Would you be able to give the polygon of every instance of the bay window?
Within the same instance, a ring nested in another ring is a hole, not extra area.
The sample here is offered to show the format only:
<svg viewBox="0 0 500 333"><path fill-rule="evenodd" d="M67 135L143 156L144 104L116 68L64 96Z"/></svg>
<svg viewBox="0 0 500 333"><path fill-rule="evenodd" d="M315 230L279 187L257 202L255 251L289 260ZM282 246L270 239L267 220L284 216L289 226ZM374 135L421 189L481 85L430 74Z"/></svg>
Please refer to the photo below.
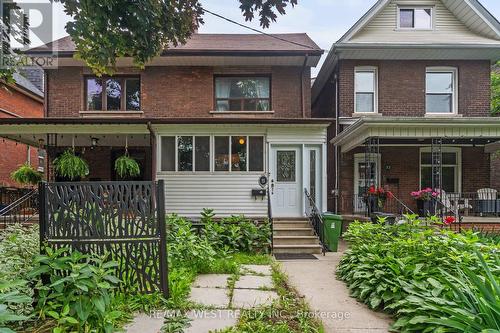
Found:
<svg viewBox="0 0 500 333"><path fill-rule="evenodd" d="M377 68L373 67L356 67L355 72L355 113L377 113L377 103L378 99L377 94Z"/></svg>
<svg viewBox="0 0 500 333"><path fill-rule="evenodd" d="M161 138L161 148L160 165L161 171L181 172L263 172L265 159L264 136L165 136Z"/></svg>
<svg viewBox="0 0 500 333"><path fill-rule="evenodd" d="M140 77L119 77L105 77L101 78L95 77L85 77L85 102L87 111L140 111Z"/></svg>
<svg viewBox="0 0 500 333"><path fill-rule="evenodd" d="M426 73L426 114L457 114L457 96L456 89L457 71L453 68L427 68Z"/></svg>
<svg viewBox="0 0 500 333"><path fill-rule="evenodd" d="M248 77L219 76L215 78L215 107L216 111L271 111L271 105L270 78L262 76Z"/></svg>

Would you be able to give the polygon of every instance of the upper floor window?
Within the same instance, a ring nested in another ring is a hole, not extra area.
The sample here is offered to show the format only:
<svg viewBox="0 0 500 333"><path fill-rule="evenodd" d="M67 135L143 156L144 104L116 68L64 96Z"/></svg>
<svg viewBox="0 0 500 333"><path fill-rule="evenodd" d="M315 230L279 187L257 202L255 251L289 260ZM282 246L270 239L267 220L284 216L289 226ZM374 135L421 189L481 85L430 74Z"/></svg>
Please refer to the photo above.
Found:
<svg viewBox="0 0 500 333"><path fill-rule="evenodd" d="M373 67L356 67L355 72L355 113L373 113L377 112L377 68Z"/></svg>
<svg viewBox="0 0 500 333"><path fill-rule="evenodd" d="M222 76L215 78L215 103L216 111L271 111L270 84L270 77L236 77Z"/></svg>
<svg viewBox="0 0 500 333"><path fill-rule="evenodd" d="M404 7L402 8L398 8L398 28L403 29L432 29L433 25L433 19L432 17L433 13L432 8L428 8L420 7L412 8Z"/></svg>
<svg viewBox="0 0 500 333"><path fill-rule="evenodd" d="M454 68L427 68L426 75L426 113L431 114L453 114L457 113L456 83L457 77L457 70Z"/></svg>
<svg viewBox="0 0 500 333"><path fill-rule="evenodd" d="M87 111L140 111L140 77L106 77L101 78L95 77L87 77L85 80L85 85L86 103Z"/></svg>

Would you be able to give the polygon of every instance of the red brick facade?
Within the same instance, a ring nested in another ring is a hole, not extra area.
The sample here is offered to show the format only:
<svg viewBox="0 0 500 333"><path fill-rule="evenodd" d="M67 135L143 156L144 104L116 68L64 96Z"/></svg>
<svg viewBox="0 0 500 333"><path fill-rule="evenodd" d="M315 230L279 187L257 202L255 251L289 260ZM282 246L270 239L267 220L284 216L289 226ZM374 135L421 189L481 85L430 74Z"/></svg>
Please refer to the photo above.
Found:
<svg viewBox="0 0 500 333"><path fill-rule="evenodd" d="M269 74L271 78L271 97L272 109L276 118L299 118L303 116L301 96L301 82L304 86L304 104L306 117L311 117L310 72L308 67L303 73L301 67L261 67L257 68L249 67L230 68L208 67L147 67L143 72L133 69L120 71L120 74L141 74L141 107L145 117L149 118L160 117L214 117L209 111L214 111L214 76L228 74L255 75ZM80 117L80 111L84 111L84 84L83 75L89 73L81 68L73 67L64 67L57 70L48 70L48 117Z"/></svg>
<svg viewBox="0 0 500 333"><path fill-rule="evenodd" d="M427 67L444 66L458 68L458 114L469 117L489 116L491 108L490 76L491 70L490 61L401 61L390 60L380 61L342 60L339 65L339 88L340 116L345 117L350 117L354 111L354 71L356 66L375 66L378 70L378 112L386 116L397 116L420 117L425 116L425 76Z"/></svg>
<svg viewBox="0 0 500 333"><path fill-rule="evenodd" d="M0 84L0 118L12 118L17 117L30 118L43 117L43 102L41 98L32 97L10 86L4 84ZM21 144L17 144L10 140L4 139L0 147L0 153L2 157L0 160L0 186L12 186L19 187L19 184L15 183L10 177L11 173L21 165L27 162L28 156L28 146ZM30 159L33 166L38 168L38 154L36 148L30 148Z"/></svg>

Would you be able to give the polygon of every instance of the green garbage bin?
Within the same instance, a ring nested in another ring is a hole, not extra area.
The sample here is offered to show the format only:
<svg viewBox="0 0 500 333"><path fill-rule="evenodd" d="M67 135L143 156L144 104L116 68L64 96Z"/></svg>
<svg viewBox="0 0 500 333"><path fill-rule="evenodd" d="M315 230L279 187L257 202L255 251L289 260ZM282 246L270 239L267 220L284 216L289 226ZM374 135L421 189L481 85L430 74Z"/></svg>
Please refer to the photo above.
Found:
<svg viewBox="0 0 500 333"><path fill-rule="evenodd" d="M324 230L325 244L331 252L337 252L339 240L341 235L342 227L342 216L327 212L322 215L324 226Z"/></svg>

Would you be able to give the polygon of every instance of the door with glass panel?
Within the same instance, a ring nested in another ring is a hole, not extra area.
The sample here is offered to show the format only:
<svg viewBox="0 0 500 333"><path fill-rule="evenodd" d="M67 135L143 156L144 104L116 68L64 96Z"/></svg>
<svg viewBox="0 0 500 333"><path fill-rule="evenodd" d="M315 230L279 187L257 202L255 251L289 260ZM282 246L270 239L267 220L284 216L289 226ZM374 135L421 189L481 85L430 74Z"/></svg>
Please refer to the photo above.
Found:
<svg viewBox="0 0 500 333"><path fill-rule="evenodd" d="M321 169L322 165L321 158L321 147L307 147L306 145L304 154L306 171L305 174L305 188L307 189L317 208L320 210L322 209L322 199L321 182L322 178ZM307 207L310 203L306 200L306 209L312 207Z"/></svg>
<svg viewBox="0 0 500 333"><path fill-rule="evenodd" d="M298 217L303 216L302 207L302 168L301 147L286 146L288 147L272 147L271 151L270 166L271 198L272 209L274 217Z"/></svg>
<svg viewBox="0 0 500 333"><path fill-rule="evenodd" d="M379 186L380 172L380 155L374 154L367 158L364 153L355 155L354 172L354 186L353 207L353 213L365 212L366 210L365 194L367 189L371 186Z"/></svg>

